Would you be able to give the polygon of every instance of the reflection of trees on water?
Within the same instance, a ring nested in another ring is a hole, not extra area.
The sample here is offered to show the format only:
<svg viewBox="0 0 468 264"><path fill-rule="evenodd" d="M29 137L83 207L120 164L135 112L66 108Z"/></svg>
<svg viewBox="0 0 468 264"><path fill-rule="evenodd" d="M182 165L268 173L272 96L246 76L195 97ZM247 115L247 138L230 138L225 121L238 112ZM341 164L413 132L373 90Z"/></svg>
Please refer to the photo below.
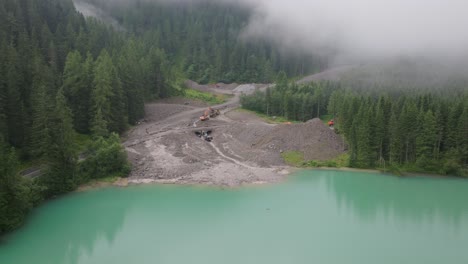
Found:
<svg viewBox="0 0 468 264"><path fill-rule="evenodd" d="M11 254L11 259L18 263L31 263L31 259L37 263L60 264L77 263L82 254L91 255L97 242L103 240L112 244L117 234L124 224L125 216L132 203L130 197L125 196L124 202L115 191L113 189L90 193L86 193L81 197L66 197L56 201L50 202L54 204L45 206L67 206L70 210L61 208L52 213L45 212L50 221L57 224L45 224L43 220L40 224L34 226L34 234L30 235L27 243L23 243L13 251L6 248L4 253L0 247L0 263L10 263L8 262L3 262L2 254L8 258L7 254ZM65 214L63 214L65 210L69 211Z"/></svg>
<svg viewBox="0 0 468 264"><path fill-rule="evenodd" d="M454 179L414 178L399 178L391 176L376 176L353 172L330 172L330 174L324 177L327 184L328 191L335 196L339 208L344 209L350 209L363 219L373 219L378 216L382 216L388 219L391 217L402 220L413 221L420 223L425 221L430 222L438 220L457 228L462 220L468 218L468 182L462 180Z"/></svg>

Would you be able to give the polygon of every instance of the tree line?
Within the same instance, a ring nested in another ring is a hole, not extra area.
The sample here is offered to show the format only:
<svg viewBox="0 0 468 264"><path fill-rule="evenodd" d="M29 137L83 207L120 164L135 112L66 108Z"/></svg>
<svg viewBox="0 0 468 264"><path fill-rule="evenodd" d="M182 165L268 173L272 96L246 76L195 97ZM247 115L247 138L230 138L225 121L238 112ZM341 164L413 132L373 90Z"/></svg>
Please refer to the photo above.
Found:
<svg viewBox="0 0 468 264"><path fill-rule="evenodd" d="M350 167L369 168L389 166L410 171L432 172L443 174L468 176L467 166L468 162L468 95L451 98L442 98L433 96L429 93L422 95L404 95L397 98L382 95L377 98L349 93L335 92L330 99L329 106L335 111L338 124L349 145Z"/></svg>
<svg viewBox="0 0 468 264"><path fill-rule="evenodd" d="M305 121L327 114L327 107L328 99L333 91L337 89L338 84L330 82L312 83L301 85L291 82L287 78L286 73L280 72L277 78L275 85L267 88L265 92L257 91L252 95L248 96L241 96L241 103L244 108L271 116L280 116L292 120Z"/></svg>
<svg viewBox="0 0 468 264"><path fill-rule="evenodd" d="M258 91L253 95L241 97L241 104L245 108L271 116L281 116L294 120L304 121L326 114L334 118L336 131L346 139L349 156L349 166L359 168L377 168L418 172L428 172L451 175L468 176L468 93L458 86L453 89L439 88L439 92L434 92L436 88L415 90L399 88L382 90L369 84L358 89L349 88L343 82L324 82L299 85L287 81L283 73L279 78L277 84L263 92Z"/></svg>

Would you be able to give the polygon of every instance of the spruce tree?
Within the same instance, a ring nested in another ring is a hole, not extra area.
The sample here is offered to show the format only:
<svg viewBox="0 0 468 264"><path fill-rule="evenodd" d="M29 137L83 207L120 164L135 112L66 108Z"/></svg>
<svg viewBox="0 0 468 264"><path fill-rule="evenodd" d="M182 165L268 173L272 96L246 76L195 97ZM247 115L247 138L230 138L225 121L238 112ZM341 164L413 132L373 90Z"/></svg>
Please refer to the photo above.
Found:
<svg viewBox="0 0 468 264"><path fill-rule="evenodd" d="M52 140L50 136L51 109L48 105L51 101L46 93L46 89L44 85L41 85L33 91L33 107L31 136L30 147L32 156L38 158L44 156L48 151Z"/></svg>
<svg viewBox="0 0 468 264"><path fill-rule="evenodd" d="M10 46L8 50L8 57L6 79L7 88L6 105L6 112L8 128L8 137L10 144L16 147L22 147L24 142L25 135L24 134L24 102L21 96L21 89L20 85L21 81L21 76L16 49L14 47Z"/></svg>
<svg viewBox="0 0 468 264"><path fill-rule="evenodd" d="M372 140L374 145L376 146L376 150L378 154L378 160L380 165L384 165L386 158L386 149L385 149L387 130L385 117L384 110L384 99L381 97L378 102L375 111L375 115L373 119L373 124L375 133Z"/></svg>
<svg viewBox="0 0 468 264"><path fill-rule="evenodd" d="M0 40L0 137L3 137L3 140L6 140L8 137L8 130L7 109L7 98L8 94L6 78L7 67L6 60L7 47L4 41ZM0 12L1 10L1 3L0 5Z"/></svg>
<svg viewBox="0 0 468 264"><path fill-rule="evenodd" d="M436 121L434 116L431 110L430 110L425 113L421 112L421 118L422 122L420 124L420 129L416 141L416 147L417 157L424 156L430 159L433 158L434 151L436 144L437 136L437 132Z"/></svg>
<svg viewBox="0 0 468 264"><path fill-rule="evenodd" d="M402 155L401 157L403 141L402 140L402 133L401 131L400 124L394 111L393 110L389 121L389 135L390 133L389 142L389 153L390 163L395 164L399 164L402 160Z"/></svg>
<svg viewBox="0 0 468 264"><path fill-rule="evenodd" d="M99 133L99 135L107 135L109 132L108 125L111 114L111 98L113 97L112 76L112 64L111 59L106 50L103 50L95 63L94 70L94 78L93 83L94 87L92 93L92 115L91 128L93 133Z"/></svg>
<svg viewBox="0 0 468 264"><path fill-rule="evenodd" d="M62 89L58 90L55 100L55 105L51 128L52 141L48 154L48 158L50 163L48 172L41 179L47 188L46 196L51 196L67 192L73 190L77 182L75 178L77 157L76 151L76 147L73 140L74 135L72 115L71 111L68 106Z"/></svg>
<svg viewBox="0 0 468 264"><path fill-rule="evenodd" d="M63 75L63 85L62 85L64 92L73 114L73 122L75 130L81 133L85 133L88 132L89 124L89 113L90 89L88 81L87 83L88 74L87 70L78 51L73 51L68 54L65 64Z"/></svg>
<svg viewBox="0 0 468 264"><path fill-rule="evenodd" d="M374 159L373 155L371 125L370 126L371 118L371 106L365 103L363 103L360 108L359 112L355 118L356 119L353 123L354 128L356 132L357 162L358 167L372 167L373 165Z"/></svg>
<svg viewBox="0 0 468 264"><path fill-rule="evenodd" d="M93 128L96 124L101 122L98 116L98 109L101 113L101 117L106 121L107 130L110 132L116 132L121 133L126 129L128 121L127 114L127 101L124 95L121 82L118 73L108 52L104 49L96 61L94 68L94 88L92 94L92 120L91 125Z"/></svg>
<svg viewBox="0 0 468 264"><path fill-rule="evenodd" d="M101 108L97 108L94 118L92 122L91 132L92 132L94 136L101 137L106 137L110 134L109 133L107 126L107 122L103 116Z"/></svg>
<svg viewBox="0 0 468 264"><path fill-rule="evenodd" d="M466 168L468 167L468 103L466 99L468 99L467 97L465 97L464 104L464 106L462 114L461 114L457 123L457 139L458 147L462 161L462 165Z"/></svg>

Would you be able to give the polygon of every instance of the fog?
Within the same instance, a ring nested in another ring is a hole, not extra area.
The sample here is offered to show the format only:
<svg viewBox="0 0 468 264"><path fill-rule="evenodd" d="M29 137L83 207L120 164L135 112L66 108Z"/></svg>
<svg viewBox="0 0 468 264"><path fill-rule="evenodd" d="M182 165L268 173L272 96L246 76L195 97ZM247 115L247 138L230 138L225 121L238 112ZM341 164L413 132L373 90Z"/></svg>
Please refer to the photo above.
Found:
<svg viewBox="0 0 468 264"><path fill-rule="evenodd" d="M287 49L302 49L311 53L334 54L337 60L374 59L379 59L398 56L420 56L437 58L441 57L454 59L468 55L468 1L464 0L287 0L211 0L217 2L227 2L241 4L251 9L253 14L241 37L248 39L255 37L266 38ZM147 1L163 1L167 3L209 1L209 0L143 0ZM124 3L132 0L107 0L114 3Z"/></svg>
<svg viewBox="0 0 468 264"><path fill-rule="evenodd" d="M255 15L244 32L247 36L260 35L292 48L299 48L322 51L327 51L331 49L343 58L379 58L393 56L408 56L455 57L468 54L468 1L464 0L308 0L256 0Z"/></svg>
<svg viewBox="0 0 468 264"><path fill-rule="evenodd" d="M85 16L88 17L93 17L98 19L113 26L116 29L122 31L124 30L116 20L108 15L102 10L82 0L73 0L76 9Z"/></svg>

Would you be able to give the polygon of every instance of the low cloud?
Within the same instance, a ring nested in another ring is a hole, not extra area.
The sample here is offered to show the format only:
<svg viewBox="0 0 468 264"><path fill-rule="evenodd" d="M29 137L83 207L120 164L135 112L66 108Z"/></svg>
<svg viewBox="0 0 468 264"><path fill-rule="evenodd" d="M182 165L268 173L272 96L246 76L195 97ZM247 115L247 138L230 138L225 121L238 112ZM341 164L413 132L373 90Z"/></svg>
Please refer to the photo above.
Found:
<svg viewBox="0 0 468 264"><path fill-rule="evenodd" d="M287 1L283 0L138 0L142 1L156 1L168 3L193 3L210 1L224 3L239 4L252 10L252 15L242 35L243 38L265 38L287 49L299 49L314 53L329 55L334 54L338 60L375 59L398 56L420 56L437 58L441 57L454 59L460 57L468 57L468 1L464 0L291 0ZM135 0L106 0L110 3L131 3Z"/></svg>
<svg viewBox="0 0 468 264"><path fill-rule="evenodd" d="M468 18L467 14L468 6L468 1L462 0L309 0L292 0L288 1L276 0L256 0L254 6L246 0L244 4L251 5L255 12L249 24L245 30L244 36L261 36L291 48L299 48L309 50L313 52L333 52L343 58L379 58L393 56L426 56L437 57L441 56L450 57L466 56L468 52Z"/></svg>

